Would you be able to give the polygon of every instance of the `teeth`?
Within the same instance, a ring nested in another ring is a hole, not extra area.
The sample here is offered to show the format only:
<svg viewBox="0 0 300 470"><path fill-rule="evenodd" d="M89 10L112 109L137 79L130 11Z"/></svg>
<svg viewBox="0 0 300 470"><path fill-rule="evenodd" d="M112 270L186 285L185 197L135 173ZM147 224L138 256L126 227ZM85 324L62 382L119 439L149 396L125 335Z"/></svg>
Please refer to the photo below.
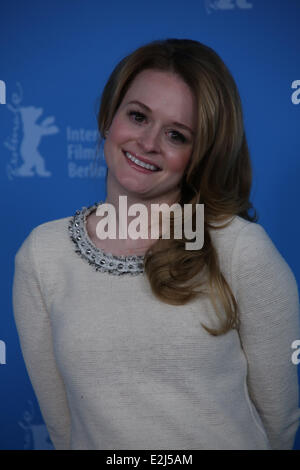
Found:
<svg viewBox="0 0 300 470"><path fill-rule="evenodd" d="M150 164L145 163L132 156L129 152L125 152L126 157L132 161L136 164L147 169L154 171L158 170L158 167L155 166Z"/></svg>

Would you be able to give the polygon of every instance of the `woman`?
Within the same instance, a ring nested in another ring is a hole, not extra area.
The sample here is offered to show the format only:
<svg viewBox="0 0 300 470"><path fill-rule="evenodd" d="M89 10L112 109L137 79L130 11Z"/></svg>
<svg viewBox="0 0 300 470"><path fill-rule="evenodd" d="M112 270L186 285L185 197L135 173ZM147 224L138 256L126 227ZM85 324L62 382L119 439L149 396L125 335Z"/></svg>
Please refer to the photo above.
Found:
<svg viewBox="0 0 300 470"><path fill-rule="evenodd" d="M14 314L26 366L52 440L57 449L292 449L299 419L297 369L291 361L291 343L299 337L299 299L295 276L255 217L250 215L251 167L243 123L241 103L235 83L225 64L211 48L192 40L167 39L146 44L122 60L113 71L104 89L98 119L100 137L105 138L104 152L108 167L106 203L115 209L117 229L120 225L119 196L126 196L128 207L138 202L149 209L156 203L192 205L194 227L197 204L204 204L204 243L202 249L186 250L184 235L180 240L174 237L174 222L171 218L171 238L163 238L160 225L160 239L127 237L104 238L100 203L78 210L72 219L68 217L39 225L29 234L16 255L13 292Z"/></svg>

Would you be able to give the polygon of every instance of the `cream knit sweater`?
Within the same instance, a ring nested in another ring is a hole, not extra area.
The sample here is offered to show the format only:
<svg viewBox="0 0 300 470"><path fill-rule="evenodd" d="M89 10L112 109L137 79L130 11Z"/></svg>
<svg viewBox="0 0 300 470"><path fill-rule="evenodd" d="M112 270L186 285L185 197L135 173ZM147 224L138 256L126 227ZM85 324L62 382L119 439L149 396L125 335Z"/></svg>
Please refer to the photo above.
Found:
<svg viewBox="0 0 300 470"><path fill-rule="evenodd" d="M291 343L300 337L298 287L293 273L261 225L236 217L228 228L210 232L218 253L222 272L232 289L240 308L241 328L220 336L210 336L199 323L214 327L218 326L214 309L208 298L204 297L182 306L168 305L154 298L145 274L113 276L96 270L76 253L68 232L69 216L42 224L32 230L16 253L13 292L14 315L25 364L51 438L56 449L189 449L292 449L299 419L297 369L291 360Z"/></svg>

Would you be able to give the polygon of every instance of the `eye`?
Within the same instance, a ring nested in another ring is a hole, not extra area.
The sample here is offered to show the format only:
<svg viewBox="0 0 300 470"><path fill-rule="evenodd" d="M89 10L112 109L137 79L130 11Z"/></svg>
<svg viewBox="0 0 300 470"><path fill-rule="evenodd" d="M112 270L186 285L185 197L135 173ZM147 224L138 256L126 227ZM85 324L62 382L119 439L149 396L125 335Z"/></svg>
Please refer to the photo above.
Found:
<svg viewBox="0 0 300 470"><path fill-rule="evenodd" d="M146 118L145 114L142 113L138 111L132 110L128 110L127 115L136 123L142 123ZM187 138L182 134L177 131L172 130L168 132L173 133L173 138L172 136L171 140L176 143L183 143L183 144L187 142Z"/></svg>
<svg viewBox="0 0 300 470"><path fill-rule="evenodd" d="M169 131L174 134L175 134L175 139L173 139L171 140L179 141L183 143L185 143L187 139L186 139L184 135L176 131Z"/></svg>
<svg viewBox="0 0 300 470"><path fill-rule="evenodd" d="M133 115L134 119L132 119L136 122L140 122L142 121L138 119L138 120L135 118L143 118L141 119L145 118L145 115L144 114L137 111L130 111L127 113L131 118Z"/></svg>

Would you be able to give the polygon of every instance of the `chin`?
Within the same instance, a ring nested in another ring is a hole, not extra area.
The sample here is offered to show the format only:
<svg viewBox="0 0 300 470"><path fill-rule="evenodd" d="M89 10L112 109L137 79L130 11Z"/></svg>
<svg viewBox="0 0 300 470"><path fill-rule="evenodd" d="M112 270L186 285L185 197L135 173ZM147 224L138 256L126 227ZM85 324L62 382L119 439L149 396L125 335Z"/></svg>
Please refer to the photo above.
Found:
<svg viewBox="0 0 300 470"><path fill-rule="evenodd" d="M153 182L149 180L149 182L142 173L140 175L137 171L134 175L130 170L130 173L123 168L120 168L118 172L115 173L115 178L118 182L118 184L128 191L132 192L143 193L151 191L154 186Z"/></svg>
<svg viewBox="0 0 300 470"><path fill-rule="evenodd" d="M136 184L122 184L122 186L126 191L127 192L135 195L136 196L147 196L147 195L151 196L152 194L152 188L147 187Z"/></svg>

